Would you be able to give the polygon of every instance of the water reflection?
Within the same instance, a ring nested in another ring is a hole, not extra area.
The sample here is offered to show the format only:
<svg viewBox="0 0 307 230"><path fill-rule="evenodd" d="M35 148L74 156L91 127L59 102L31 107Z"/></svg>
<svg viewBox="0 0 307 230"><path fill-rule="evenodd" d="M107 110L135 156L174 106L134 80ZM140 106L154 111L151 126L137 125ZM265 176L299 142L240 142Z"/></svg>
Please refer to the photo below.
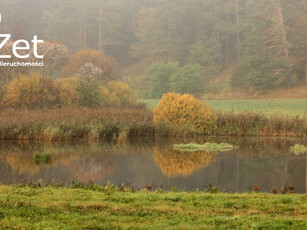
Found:
<svg viewBox="0 0 307 230"><path fill-rule="evenodd" d="M163 174L169 177L178 177L182 176L187 177L193 174L197 170L205 167L209 165L214 159L215 161L216 153L207 153L203 151L191 152L182 152L174 150L172 147L165 147L163 148L159 147L155 147L153 157L154 161L159 165Z"/></svg>
<svg viewBox="0 0 307 230"><path fill-rule="evenodd" d="M104 184L110 181L115 184L127 183L132 184L138 188L142 188L149 183L162 184L166 190L174 186L190 189L202 188L207 184L211 182L215 185L233 192L250 192L253 186L257 186L263 191L269 192L274 188L280 189L285 185L292 184L295 188L296 192L303 193L307 192L307 154L297 156L290 153L290 148L294 143L307 144L307 140L275 139L267 139L213 138L205 140L196 140L201 143L206 141L217 142L227 142L235 145L240 148L228 153L215 153L197 152L191 153L177 152L172 149L172 144L190 140L177 140L165 143L140 142L128 145L96 144L84 144L80 143L53 145L4 142L0 142L0 183L7 184L16 184L26 182L36 182L41 179L45 181L54 180L67 185L73 181L84 182L92 181L99 184ZM35 155L51 155L50 163L44 162L35 163Z"/></svg>

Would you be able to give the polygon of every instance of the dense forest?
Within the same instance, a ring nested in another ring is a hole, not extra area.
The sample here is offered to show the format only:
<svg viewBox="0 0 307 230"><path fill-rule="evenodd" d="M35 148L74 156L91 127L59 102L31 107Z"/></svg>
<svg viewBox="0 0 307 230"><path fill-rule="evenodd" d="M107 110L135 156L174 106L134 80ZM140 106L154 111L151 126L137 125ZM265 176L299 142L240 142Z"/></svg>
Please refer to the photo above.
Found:
<svg viewBox="0 0 307 230"><path fill-rule="evenodd" d="M199 71L203 82L214 81L224 71L230 68L231 72L230 86L234 89L251 89L261 91L278 87L289 87L301 84L307 84L307 2L303 0L201 0L80 0L2 0L0 4L1 8L2 20L0 27L0 33L11 33L14 39L32 39L33 35L37 35L42 39L61 42L72 52L85 49L93 49L103 52L105 56L114 57L122 69L144 62L149 64L147 74L154 71L154 67L176 66L179 71L192 75ZM176 84L174 87L181 88Z"/></svg>

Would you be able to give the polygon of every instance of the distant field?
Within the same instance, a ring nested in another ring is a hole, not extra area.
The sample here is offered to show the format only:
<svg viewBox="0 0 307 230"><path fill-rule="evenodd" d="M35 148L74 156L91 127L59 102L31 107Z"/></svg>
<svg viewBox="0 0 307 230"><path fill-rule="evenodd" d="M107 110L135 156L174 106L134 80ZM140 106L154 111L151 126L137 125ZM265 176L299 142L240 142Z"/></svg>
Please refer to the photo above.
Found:
<svg viewBox="0 0 307 230"><path fill-rule="evenodd" d="M275 114L293 116L307 116L307 98L302 99L262 99L240 100L207 100L206 102L216 109L223 111L235 111L233 112L248 111L261 112L267 114ZM148 99L150 100L141 100L146 104L148 108L152 109L158 104L160 100Z"/></svg>

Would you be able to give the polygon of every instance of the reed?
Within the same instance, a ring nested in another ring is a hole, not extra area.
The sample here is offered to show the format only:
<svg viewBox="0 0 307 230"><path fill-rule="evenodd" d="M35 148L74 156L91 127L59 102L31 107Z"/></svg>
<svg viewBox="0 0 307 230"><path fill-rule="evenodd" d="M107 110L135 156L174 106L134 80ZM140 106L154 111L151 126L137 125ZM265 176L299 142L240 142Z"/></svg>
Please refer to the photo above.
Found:
<svg viewBox="0 0 307 230"><path fill-rule="evenodd" d="M144 108L113 108L99 109L77 108L64 108L60 109L42 109L34 110L0 109L0 139L6 140L10 140L58 141L80 139L90 141L96 141L101 140L123 142L140 137L149 137L154 139L160 137L164 138L171 137L193 136L200 135L188 125L179 127L174 125L157 124L153 122L153 115L151 111ZM282 136L303 137L307 136L307 119L303 118L298 118L271 116L246 112L237 114L226 112L224 113L217 113L217 123L213 135L218 136Z"/></svg>
<svg viewBox="0 0 307 230"><path fill-rule="evenodd" d="M151 112L145 109L98 109L76 108L67 108L63 109L57 109L51 110L47 109L37 110L26 110L6 109L0 112L0 139L31 140L57 141L74 139L97 140L116 140L120 137L125 139L123 135L128 137L143 136L151 136L155 134L155 127L152 122L152 116Z"/></svg>
<svg viewBox="0 0 307 230"><path fill-rule="evenodd" d="M307 118L292 117L288 117L273 115L268 116L260 113L244 112L239 113L227 112L218 112L217 127L216 131L214 134L218 136L270 136L293 137L307 137Z"/></svg>

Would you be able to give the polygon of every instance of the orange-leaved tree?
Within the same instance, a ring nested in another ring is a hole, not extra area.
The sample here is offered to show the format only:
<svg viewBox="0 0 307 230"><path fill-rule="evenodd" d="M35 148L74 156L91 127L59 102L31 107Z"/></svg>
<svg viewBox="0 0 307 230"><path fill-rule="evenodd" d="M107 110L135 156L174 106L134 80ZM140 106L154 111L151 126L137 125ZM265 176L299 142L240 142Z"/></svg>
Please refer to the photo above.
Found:
<svg viewBox="0 0 307 230"><path fill-rule="evenodd" d="M100 52L93 50L82 50L75 53L72 58L70 62L62 71L62 77L70 77L78 75L82 78L95 78L95 76L81 76L87 73L91 75L97 71L97 80L102 80L106 82L113 80L115 80L119 78L118 66L114 60L101 54Z"/></svg>
<svg viewBox="0 0 307 230"><path fill-rule="evenodd" d="M197 133L209 135L213 133L216 128L216 123L217 119L211 108L207 105L202 103L192 95L188 94L183 95L175 93L168 93L164 94L159 105L154 109L154 122L157 124L162 124L173 125L178 127L189 126L193 128Z"/></svg>

